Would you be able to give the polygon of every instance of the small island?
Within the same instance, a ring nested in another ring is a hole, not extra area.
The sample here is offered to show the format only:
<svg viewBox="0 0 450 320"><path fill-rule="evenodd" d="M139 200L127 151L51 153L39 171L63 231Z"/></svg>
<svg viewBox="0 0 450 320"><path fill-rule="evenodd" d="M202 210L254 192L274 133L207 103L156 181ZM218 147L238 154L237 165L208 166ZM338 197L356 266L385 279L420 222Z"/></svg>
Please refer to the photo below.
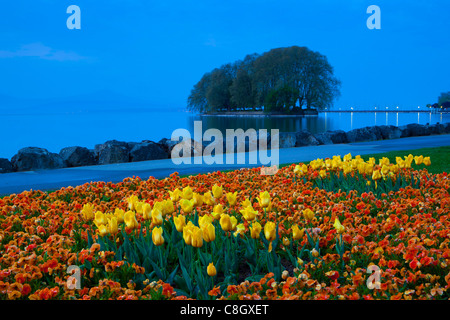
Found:
<svg viewBox="0 0 450 320"><path fill-rule="evenodd" d="M262 54L255 53L248 55L242 60L225 64L203 75L199 82L194 85L188 98L187 105L187 110L209 115L317 115L319 110L332 107L334 100L339 97L341 82L334 76L332 67L325 56L305 47L292 46L290 47L276 48Z"/></svg>

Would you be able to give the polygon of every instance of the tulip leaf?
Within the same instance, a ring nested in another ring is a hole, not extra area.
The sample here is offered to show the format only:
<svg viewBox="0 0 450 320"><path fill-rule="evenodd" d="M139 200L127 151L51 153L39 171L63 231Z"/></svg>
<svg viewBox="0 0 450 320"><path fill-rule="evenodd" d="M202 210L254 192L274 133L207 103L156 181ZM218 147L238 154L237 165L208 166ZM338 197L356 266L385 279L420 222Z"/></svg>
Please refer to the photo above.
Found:
<svg viewBox="0 0 450 320"><path fill-rule="evenodd" d="M172 272L171 272L166 281L168 283L172 285L174 281L174 278L178 270L179 265L178 264Z"/></svg>
<svg viewBox="0 0 450 320"><path fill-rule="evenodd" d="M189 291L192 293L193 289L193 284L190 276L186 269L183 265L180 265L182 272L183 278Z"/></svg>
<svg viewBox="0 0 450 320"><path fill-rule="evenodd" d="M165 271L161 270L158 265L154 262L150 260L149 260L158 278L164 280L166 278L165 275Z"/></svg>

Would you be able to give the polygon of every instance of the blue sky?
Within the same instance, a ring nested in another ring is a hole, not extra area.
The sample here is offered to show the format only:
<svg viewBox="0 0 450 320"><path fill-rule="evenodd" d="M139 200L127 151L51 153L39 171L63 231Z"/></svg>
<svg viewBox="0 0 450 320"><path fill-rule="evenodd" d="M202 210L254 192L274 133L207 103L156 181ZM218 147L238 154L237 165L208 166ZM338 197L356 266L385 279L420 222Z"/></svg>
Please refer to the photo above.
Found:
<svg viewBox="0 0 450 320"><path fill-rule="evenodd" d="M435 102L440 92L450 91L450 20L448 16L450 4L447 0L420 1L372 0L325 1L219 0L187 0L183 1L119 0L16 0L1 2L0 7L0 95L24 99L53 99L84 95L91 96L99 92L107 92L148 102L151 106L184 107L191 88L204 73L225 63L241 59L247 54L265 52L273 48L295 45L304 46L327 56L337 76L342 82L341 96L334 106L345 108L351 106L362 109L389 106L412 108ZM73 4L81 8L81 30L70 30L66 27L67 7ZM378 5L381 10L381 30L369 30L366 26L367 15L366 10L369 5Z"/></svg>

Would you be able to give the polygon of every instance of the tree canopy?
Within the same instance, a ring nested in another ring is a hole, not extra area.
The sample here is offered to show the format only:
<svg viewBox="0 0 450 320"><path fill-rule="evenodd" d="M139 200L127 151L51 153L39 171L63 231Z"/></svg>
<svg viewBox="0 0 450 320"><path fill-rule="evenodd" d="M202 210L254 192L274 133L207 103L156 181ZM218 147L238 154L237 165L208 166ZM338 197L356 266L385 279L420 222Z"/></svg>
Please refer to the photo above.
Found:
<svg viewBox="0 0 450 320"><path fill-rule="evenodd" d="M225 64L220 67L204 74L198 83L194 85L188 98L187 105L189 110L204 113L222 111L253 110L263 110L269 112L278 112L291 113L306 108L322 109L332 106L333 102L340 94L341 82L334 76L332 67L328 62L326 57L318 52L312 51L305 47L291 46L292 47L276 48L260 55L256 53L247 56L242 60Z"/></svg>

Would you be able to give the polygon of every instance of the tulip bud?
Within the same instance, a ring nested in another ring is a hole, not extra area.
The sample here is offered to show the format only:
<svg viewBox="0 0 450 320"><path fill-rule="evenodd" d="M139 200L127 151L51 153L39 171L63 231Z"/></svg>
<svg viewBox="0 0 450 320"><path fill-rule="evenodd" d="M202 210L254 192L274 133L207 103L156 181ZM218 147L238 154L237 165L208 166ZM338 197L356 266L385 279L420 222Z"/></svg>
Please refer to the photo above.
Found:
<svg viewBox="0 0 450 320"><path fill-rule="evenodd" d="M207 268L207 274L212 277L216 275L217 273L216 269L213 263L212 262L210 263L209 264Z"/></svg>
<svg viewBox="0 0 450 320"><path fill-rule="evenodd" d="M274 222L270 222L270 221L266 223L264 227L264 232L266 239L270 242L276 239L276 226Z"/></svg>
<svg viewBox="0 0 450 320"><path fill-rule="evenodd" d="M164 239L162 235L163 229L160 227L154 227L152 231L152 240L155 245L155 246L159 246L163 244L164 244Z"/></svg>
<svg viewBox="0 0 450 320"><path fill-rule="evenodd" d="M259 239L262 228L262 227L259 222L254 222L250 228L251 236L254 239Z"/></svg>
<svg viewBox="0 0 450 320"><path fill-rule="evenodd" d="M211 242L215 240L215 228L213 224L211 223L206 223L208 224L204 224L202 228L203 238L206 242Z"/></svg>
<svg viewBox="0 0 450 320"><path fill-rule="evenodd" d="M230 205L230 206L234 206L236 204L237 198L237 192L232 193L230 192L226 194L226 196L227 200Z"/></svg>
<svg viewBox="0 0 450 320"><path fill-rule="evenodd" d="M230 231L232 230L232 226L230 216L227 214L222 214L219 221L222 228L225 232Z"/></svg>
<svg viewBox="0 0 450 320"><path fill-rule="evenodd" d="M182 192L181 197L184 199L191 200L193 197L193 193L192 189L188 186L184 188Z"/></svg>
<svg viewBox="0 0 450 320"><path fill-rule="evenodd" d="M172 217L176 228L178 232L183 232L183 228L184 228L186 224L185 220L185 216L181 214L177 216Z"/></svg>
<svg viewBox="0 0 450 320"><path fill-rule="evenodd" d="M215 185L212 187L212 191L214 198L218 199L222 197L223 193L222 187L220 186Z"/></svg>

